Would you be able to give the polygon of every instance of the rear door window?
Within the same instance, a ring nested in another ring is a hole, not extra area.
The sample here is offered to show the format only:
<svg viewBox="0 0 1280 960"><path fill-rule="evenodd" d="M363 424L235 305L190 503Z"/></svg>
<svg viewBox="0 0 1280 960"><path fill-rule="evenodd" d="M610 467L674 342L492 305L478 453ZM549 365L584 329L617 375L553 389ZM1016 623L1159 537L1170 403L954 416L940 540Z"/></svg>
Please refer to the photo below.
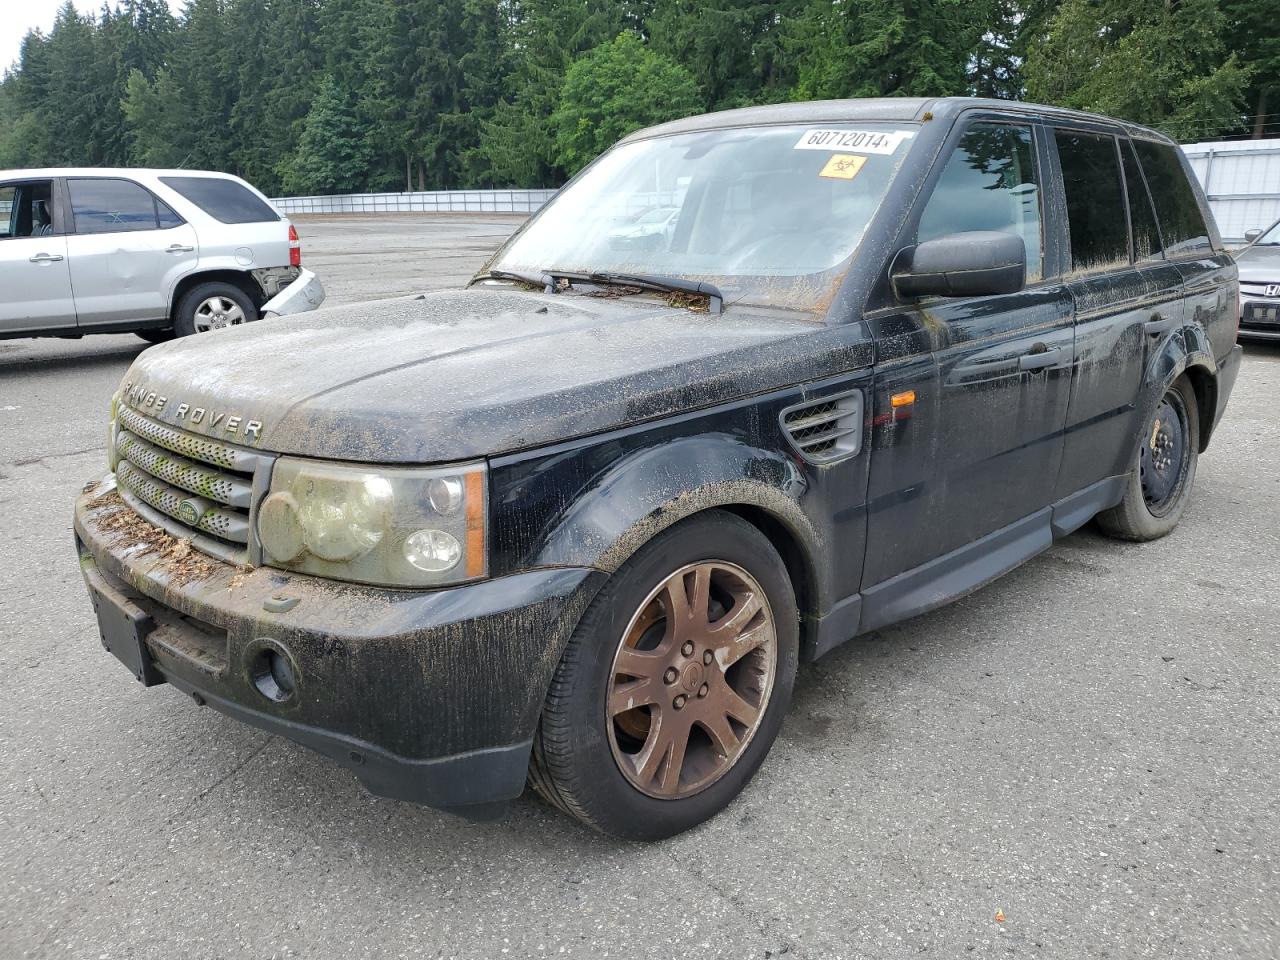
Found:
<svg viewBox="0 0 1280 960"><path fill-rule="evenodd" d="M1205 219L1176 147L1145 140L1135 140L1134 144L1149 186L1166 253L1172 256L1190 253L1202 253L1212 249L1212 242Z"/></svg>
<svg viewBox="0 0 1280 960"><path fill-rule="evenodd" d="M233 180L215 177L194 177L164 176L159 180L208 214L223 223L236 224L279 221L280 217L272 207L243 185Z"/></svg>
<svg viewBox="0 0 1280 960"><path fill-rule="evenodd" d="M1131 229L1135 259L1139 261L1161 259L1161 240L1148 191L1130 145L1125 145L1121 150L1129 208Z"/></svg>
<svg viewBox="0 0 1280 960"><path fill-rule="evenodd" d="M1116 141L1111 135L1059 129L1055 133L1063 179L1069 227L1073 271L1084 273L1110 269L1129 263L1129 238L1121 171Z"/></svg>
<svg viewBox="0 0 1280 960"><path fill-rule="evenodd" d="M76 234L97 234L144 231L157 229L158 223L156 201L150 192L132 181L115 178L72 178L67 181L70 196Z"/></svg>
<svg viewBox="0 0 1280 960"><path fill-rule="evenodd" d="M1040 181L1035 160L1034 140L1030 126L978 123L968 129L954 149L921 215L916 239L921 242L960 232L993 231L1015 234L1023 239L1027 258L1026 277L1029 283L1042 277L1042 235L1040 209Z"/></svg>

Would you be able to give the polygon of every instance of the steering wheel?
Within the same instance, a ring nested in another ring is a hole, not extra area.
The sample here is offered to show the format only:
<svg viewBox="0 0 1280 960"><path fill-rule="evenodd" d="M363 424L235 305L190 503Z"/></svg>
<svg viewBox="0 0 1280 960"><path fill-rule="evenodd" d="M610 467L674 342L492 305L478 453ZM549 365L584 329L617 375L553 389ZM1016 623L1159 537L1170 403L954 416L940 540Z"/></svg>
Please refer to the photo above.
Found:
<svg viewBox="0 0 1280 960"><path fill-rule="evenodd" d="M844 234L837 228L828 227L822 230L803 232L799 230L771 234L753 241L739 251L730 265L730 272L741 270L749 273L752 268L767 267L800 267L808 272L814 263L829 265L833 250L838 250Z"/></svg>

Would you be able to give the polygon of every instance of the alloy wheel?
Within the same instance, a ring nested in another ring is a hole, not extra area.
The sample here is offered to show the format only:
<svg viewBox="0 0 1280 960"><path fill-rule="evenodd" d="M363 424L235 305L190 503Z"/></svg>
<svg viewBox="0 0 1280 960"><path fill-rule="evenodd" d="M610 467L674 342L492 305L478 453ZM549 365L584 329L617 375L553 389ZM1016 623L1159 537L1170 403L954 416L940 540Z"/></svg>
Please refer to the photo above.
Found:
<svg viewBox="0 0 1280 960"><path fill-rule="evenodd" d="M688 565L674 572L650 593L631 618L613 660L605 719L614 757L625 778L640 791L658 799L680 799L703 791L730 770L741 757L765 715L777 668L777 642L774 618L765 591L751 574L735 564L714 560Z"/></svg>

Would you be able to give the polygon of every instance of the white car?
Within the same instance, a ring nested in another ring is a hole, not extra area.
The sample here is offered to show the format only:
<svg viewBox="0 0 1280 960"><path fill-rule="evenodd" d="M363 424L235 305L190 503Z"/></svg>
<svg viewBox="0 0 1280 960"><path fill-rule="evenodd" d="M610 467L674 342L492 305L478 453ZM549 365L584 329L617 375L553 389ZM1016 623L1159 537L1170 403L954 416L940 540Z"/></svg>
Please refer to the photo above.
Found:
<svg viewBox="0 0 1280 960"><path fill-rule="evenodd" d="M151 342L254 321L263 315L297 313L319 307L325 293L315 274L302 268L297 230L252 186L229 174L185 170L75 168L0 171L0 338L134 332Z"/></svg>

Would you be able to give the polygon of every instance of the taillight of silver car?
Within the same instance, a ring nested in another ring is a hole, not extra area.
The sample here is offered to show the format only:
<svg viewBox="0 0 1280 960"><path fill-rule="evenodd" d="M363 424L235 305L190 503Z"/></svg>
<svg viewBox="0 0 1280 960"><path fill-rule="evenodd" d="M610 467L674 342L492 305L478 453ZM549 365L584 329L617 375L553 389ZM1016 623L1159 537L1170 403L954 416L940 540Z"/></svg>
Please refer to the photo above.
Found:
<svg viewBox="0 0 1280 960"><path fill-rule="evenodd" d="M290 224L289 231L290 266L297 267L301 266L301 259L302 255L299 236L295 226Z"/></svg>

